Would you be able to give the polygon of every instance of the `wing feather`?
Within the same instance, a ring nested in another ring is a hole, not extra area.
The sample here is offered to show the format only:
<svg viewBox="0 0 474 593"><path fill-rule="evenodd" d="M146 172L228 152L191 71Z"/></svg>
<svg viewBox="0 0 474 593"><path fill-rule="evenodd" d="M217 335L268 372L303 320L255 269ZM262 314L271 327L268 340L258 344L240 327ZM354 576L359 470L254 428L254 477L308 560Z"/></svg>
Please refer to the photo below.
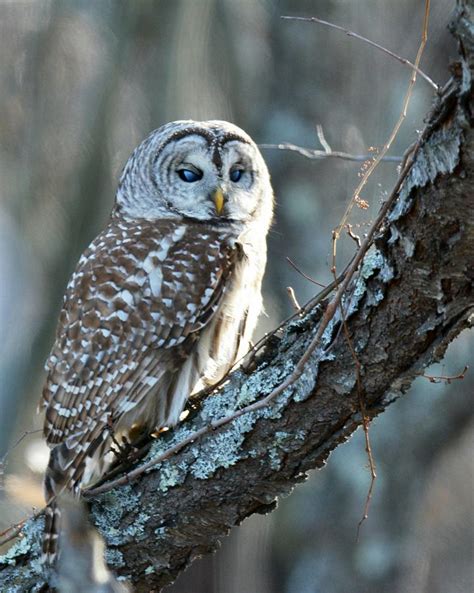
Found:
<svg viewBox="0 0 474 593"><path fill-rule="evenodd" d="M200 330L208 324L218 309L238 257L238 249L225 237L210 228L206 233L168 221L153 223L113 223L94 241L81 259L67 289L54 346L47 362L48 375L43 394L42 405L46 408L45 437L50 445L61 443L73 435L80 434L81 446L98 438L107 422L115 423L123 412L138 404L157 388L166 370L170 372L176 371L189 354ZM135 240L130 243L130 233Z"/></svg>

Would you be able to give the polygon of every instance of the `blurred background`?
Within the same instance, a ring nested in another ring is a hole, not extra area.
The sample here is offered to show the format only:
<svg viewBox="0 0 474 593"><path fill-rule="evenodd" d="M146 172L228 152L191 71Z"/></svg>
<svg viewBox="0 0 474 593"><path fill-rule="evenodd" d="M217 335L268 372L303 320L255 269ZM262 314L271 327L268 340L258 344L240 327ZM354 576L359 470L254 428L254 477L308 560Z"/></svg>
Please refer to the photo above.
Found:
<svg viewBox="0 0 474 593"><path fill-rule="evenodd" d="M172 1L4 0L0 2L0 329L0 456L9 451L0 471L0 530L42 504L41 478L45 455L36 408L44 378L42 366L51 345L65 285L81 253L107 221L120 171L133 148L151 130L172 119L228 119L247 130L259 144L287 142L321 149L315 126L320 123L331 149L362 155L383 145L399 115L410 72L405 66L363 43L316 24L280 20L286 14L316 16L349 28L414 61L420 38L424 4L423 0L319 0L178 0ZM420 377L408 394L374 422L370 430L378 474L370 515L356 543L356 527L362 515L369 481L363 438L359 433L332 454L327 468L313 474L269 516L251 518L224 540L218 554L195 563L168 591L175 593L402 593L463 593L473 590L473 408L470 398L474 382L473 371L463 381L436 385ZM337 225L359 177L362 163L331 159L312 161L285 151L261 149L270 167L277 200L276 220L269 239L269 261L265 284L266 316L261 320L260 335L293 312L285 287L292 285L300 302L308 300L317 289L286 263L289 256L303 271L324 284L331 280L331 230ZM448 64L457 49L446 28L455 2L432 0L428 45L421 66L440 85L449 78ZM363 195L370 208L352 213L354 231L362 235L397 177L396 162L382 163ZM433 89L419 78L403 128L390 153L400 156L415 139L433 99ZM455 375L472 361L473 334L465 333L452 344L443 363L427 371L432 374ZM342 269L356 246L345 236L338 245L338 269Z"/></svg>

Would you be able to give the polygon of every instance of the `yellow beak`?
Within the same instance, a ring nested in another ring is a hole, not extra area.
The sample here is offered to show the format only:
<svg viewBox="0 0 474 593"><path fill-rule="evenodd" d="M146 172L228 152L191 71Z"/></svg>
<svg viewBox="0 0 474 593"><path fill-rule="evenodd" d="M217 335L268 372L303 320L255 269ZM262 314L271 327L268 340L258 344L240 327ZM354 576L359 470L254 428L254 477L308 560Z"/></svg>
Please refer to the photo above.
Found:
<svg viewBox="0 0 474 593"><path fill-rule="evenodd" d="M212 197L214 202L217 215L219 215L223 212L224 204L225 200L223 192L221 188L217 188L214 192Z"/></svg>

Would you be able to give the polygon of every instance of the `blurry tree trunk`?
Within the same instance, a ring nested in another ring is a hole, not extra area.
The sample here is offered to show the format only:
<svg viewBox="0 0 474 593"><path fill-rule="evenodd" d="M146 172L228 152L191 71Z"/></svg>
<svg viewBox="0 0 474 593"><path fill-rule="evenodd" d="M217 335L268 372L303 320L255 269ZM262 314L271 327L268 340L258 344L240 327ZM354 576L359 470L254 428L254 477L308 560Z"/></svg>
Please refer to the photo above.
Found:
<svg viewBox="0 0 474 593"><path fill-rule="evenodd" d="M265 410L243 416L224 428L206 436L131 484L96 498L91 505L92 517L108 543L107 559L112 569L132 581L137 591L159 591L196 558L215 549L218 538L252 513L272 511L277 496L289 493L295 484L304 480L309 469L323 466L330 452L342 442L361 424L361 418L354 360L341 331L341 318L329 327L324 339L332 347L320 358L312 358L303 376ZM450 341L472 323L474 311L473 277L474 245L474 138L472 127L473 99L472 67L474 59L472 1L460 0L453 29L461 45L460 62L428 120L429 133L389 215L352 288L352 301L347 319L349 333L361 365L362 387L368 413L372 418L405 392L415 377L431 362L441 359ZM273 340L257 361L256 369L249 375L237 371L218 395L208 397L199 413L153 446L152 455L185 437L189 430L197 429L269 393L286 378L309 344L322 314L319 307L286 327L280 340ZM27 525L24 537L0 562L0 589L7 591L37 591L44 576L38 563L40 520Z"/></svg>

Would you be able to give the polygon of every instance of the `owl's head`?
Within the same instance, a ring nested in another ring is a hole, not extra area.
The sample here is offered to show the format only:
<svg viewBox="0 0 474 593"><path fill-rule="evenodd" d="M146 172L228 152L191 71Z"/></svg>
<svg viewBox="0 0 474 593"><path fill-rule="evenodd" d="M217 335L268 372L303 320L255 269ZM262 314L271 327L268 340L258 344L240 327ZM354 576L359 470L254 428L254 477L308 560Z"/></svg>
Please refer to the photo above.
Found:
<svg viewBox="0 0 474 593"><path fill-rule="evenodd" d="M256 145L246 133L236 126L224 121L211 121L199 122L189 120L172 122L154 131L136 148L124 168L117 193L114 213L131 219L144 218L151 220L165 218L181 218L218 224L250 223L255 220L264 220L270 223L273 199L268 170Z"/></svg>

